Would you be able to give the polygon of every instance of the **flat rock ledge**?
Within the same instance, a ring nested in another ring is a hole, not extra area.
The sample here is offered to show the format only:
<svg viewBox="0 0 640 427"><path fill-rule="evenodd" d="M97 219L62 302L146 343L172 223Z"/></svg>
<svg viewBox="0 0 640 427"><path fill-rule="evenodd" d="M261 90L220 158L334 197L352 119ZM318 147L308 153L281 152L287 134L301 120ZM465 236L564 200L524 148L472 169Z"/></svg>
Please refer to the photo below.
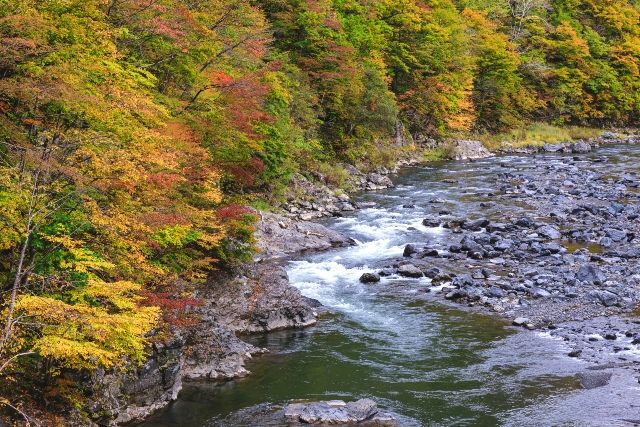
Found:
<svg viewBox="0 0 640 427"><path fill-rule="evenodd" d="M399 426L398 420L393 415L379 411L376 402L370 399L361 399L356 401L347 403L341 400L320 401L314 402L293 403L288 405L284 408L284 416L287 422L320 425L356 425L379 426Z"/></svg>
<svg viewBox="0 0 640 427"><path fill-rule="evenodd" d="M255 237L258 243L259 253L255 261L279 259L308 252L322 251L336 247L350 246L355 244L351 238L317 223L292 219L278 214L261 212L259 220L257 224Z"/></svg>

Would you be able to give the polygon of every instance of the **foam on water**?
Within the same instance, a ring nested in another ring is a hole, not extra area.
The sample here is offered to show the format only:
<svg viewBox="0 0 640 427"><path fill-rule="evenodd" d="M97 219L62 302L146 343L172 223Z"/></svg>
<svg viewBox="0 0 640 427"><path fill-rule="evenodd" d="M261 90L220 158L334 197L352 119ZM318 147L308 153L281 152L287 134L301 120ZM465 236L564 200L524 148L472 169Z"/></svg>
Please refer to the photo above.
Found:
<svg viewBox="0 0 640 427"><path fill-rule="evenodd" d="M295 285L300 282L319 282L330 285L336 284L340 280L348 283L353 282L357 283L360 276L366 272L372 272L369 268L365 266L349 268L335 261L312 262L306 261L292 261L288 270L289 280Z"/></svg>
<svg viewBox="0 0 640 427"><path fill-rule="evenodd" d="M363 243L349 248L342 252L338 259L345 259L359 262L360 263L377 260L384 258L394 257L402 255L404 249L404 245L393 245L391 239L382 239Z"/></svg>

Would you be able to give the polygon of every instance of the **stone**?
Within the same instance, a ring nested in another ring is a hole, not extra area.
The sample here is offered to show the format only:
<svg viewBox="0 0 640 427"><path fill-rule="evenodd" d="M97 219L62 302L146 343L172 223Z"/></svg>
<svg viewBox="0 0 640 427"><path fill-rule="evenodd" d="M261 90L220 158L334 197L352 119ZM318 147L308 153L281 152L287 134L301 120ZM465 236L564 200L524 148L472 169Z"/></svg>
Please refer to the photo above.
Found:
<svg viewBox="0 0 640 427"><path fill-rule="evenodd" d="M452 152L450 157L455 160L462 160L479 159L494 156L491 152L485 148L481 141L473 140L458 140L453 142Z"/></svg>
<svg viewBox="0 0 640 427"><path fill-rule="evenodd" d="M427 227L439 227L441 224L441 220L437 218L429 217L423 219L422 224Z"/></svg>
<svg viewBox="0 0 640 427"><path fill-rule="evenodd" d="M377 405L372 399L361 399L357 401L348 403L338 400L288 404L284 409L284 417L289 422L299 422L307 424L325 424L338 425L353 424L365 421L373 417L378 412Z"/></svg>
<svg viewBox="0 0 640 427"><path fill-rule="evenodd" d="M524 228L532 228L535 226L535 222L530 218L526 217L524 217L519 219L514 223L518 226Z"/></svg>
<svg viewBox="0 0 640 427"><path fill-rule="evenodd" d="M586 389L591 389L604 386L608 384L612 376L612 372L602 371L585 371L577 374L578 379L579 379L582 386Z"/></svg>
<svg viewBox="0 0 640 427"><path fill-rule="evenodd" d="M418 256L419 258L432 257L438 257L441 255L440 254L437 249L431 248L426 248L426 249L419 253Z"/></svg>
<svg viewBox="0 0 640 427"><path fill-rule="evenodd" d="M595 290L588 293L589 297L598 301L606 307L609 307L617 305L620 303L620 298L615 293L605 290Z"/></svg>
<svg viewBox="0 0 640 427"><path fill-rule="evenodd" d="M363 283L372 283L379 282L381 279L379 275L375 273L365 273L360 276L359 281Z"/></svg>
<svg viewBox="0 0 640 427"><path fill-rule="evenodd" d="M256 223L256 229L255 236L259 252L256 257L258 260L279 259L305 252L320 251L336 247L342 247L354 245L354 241L347 236L316 223L304 221L298 221L274 213L260 212L259 219Z"/></svg>
<svg viewBox="0 0 640 427"><path fill-rule="evenodd" d="M514 244L513 240L509 239L501 239L494 244L494 249L498 251L503 252L510 250L513 246Z"/></svg>
<svg viewBox="0 0 640 427"><path fill-rule="evenodd" d="M489 225L489 221L488 220L484 218L473 220L464 222L461 227L462 228L466 230L474 231L478 231L488 226Z"/></svg>
<svg viewBox="0 0 640 427"><path fill-rule="evenodd" d="M530 323L530 320L528 318L524 317L516 317L512 322L513 325L516 326L524 326L529 323Z"/></svg>
<svg viewBox="0 0 640 427"><path fill-rule="evenodd" d="M552 144L548 143L543 145L543 150L547 152L559 152L564 150L565 149L565 145L561 143L556 144Z"/></svg>
<svg viewBox="0 0 640 427"><path fill-rule="evenodd" d="M393 187L393 183L387 176L376 173L372 173L367 176L367 183L365 189L370 190L377 190L382 189L389 188Z"/></svg>
<svg viewBox="0 0 640 427"><path fill-rule="evenodd" d="M570 145L570 149L571 153L586 153L590 152L592 148L591 145L584 141L579 141Z"/></svg>
<svg viewBox="0 0 640 427"><path fill-rule="evenodd" d="M600 268L592 265L582 265L576 274L576 279L581 282L584 282L590 284L600 285L606 281L606 277Z"/></svg>
<svg viewBox="0 0 640 427"><path fill-rule="evenodd" d="M414 254L418 253L418 251L417 247L413 244L407 244L404 249L403 254L404 257L409 257Z"/></svg>
<svg viewBox="0 0 640 427"><path fill-rule="evenodd" d="M550 225L546 225L537 229L536 232L540 235L549 239L558 239L562 236L561 235L560 231L555 227Z"/></svg>
<svg viewBox="0 0 640 427"><path fill-rule="evenodd" d="M397 269L397 273L402 276L404 277L417 278L423 277L423 273L419 268L412 264L404 264Z"/></svg>
<svg viewBox="0 0 640 427"><path fill-rule="evenodd" d="M463 274L456 277L452 280L452 285L456 287L460 287L473 286L475 285L475 282L471 275L467 274Z"/></svg>
<svg viewBox="0 0 640 427"><path fill-rule="evenodd" d="M620 242L627 239L627 232L623 230L612 228L607 228L603 231L605 231L605 235L615 242Z"/></svg>

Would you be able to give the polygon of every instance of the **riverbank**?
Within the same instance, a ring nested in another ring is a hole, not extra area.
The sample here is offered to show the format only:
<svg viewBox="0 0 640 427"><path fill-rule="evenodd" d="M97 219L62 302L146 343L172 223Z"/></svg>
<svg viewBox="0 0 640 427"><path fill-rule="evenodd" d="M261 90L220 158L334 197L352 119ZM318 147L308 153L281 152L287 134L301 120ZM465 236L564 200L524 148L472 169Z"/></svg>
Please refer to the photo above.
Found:
<svg viewBox="0 0 640 427"><path fill-rule="evenodd" d="M239 280L232 277L220 277L212 288L219 290L210 295L201 296L206 302L201 313L206 321L196 328L198 332L187 340L184 348L195 346L197 355L183 361L173 376L190 380L223 380L241 377L248 374L244 366L251 356L262 351L259 347L248 345L239 340L235 335L292 327L302 327L313 324L318 310L317 302L300 297L300 292L290 286L279 262L311 252L353 244L351 240L343 235L320 225L296 219L306 211L302 211L290 218L268 213L262 214L258 224L257 236L261 251L256 258L257 264ZM538 300L532 298L529 311L518 311L506 307L496 310L497 306L506 303L494 295L483 301L460 297L453 297L460 287L448 285L452 289L429 287L429 297L448 303L455 301L485 312L499 313L511 320L528 316L527 326L548 328L549 324L538 320L534 311ZM535 149L556 152L578 149L585 146L568 144L561 146L545 146ZM448 228L454 237L470 226L460 223L458 227ZM486 283L472 277L476 288L484 290ZM419 264L417 256L397 260L406 266L409 259ZM408 200L405 209L418 209L423 208ZM555 333L560 334L564 330L553 323ZM143 411L134 412L135 418L142 417ZM173 394L164 400L165 404L175 398ZM320 216L336 215L326 210ZM523 229L519 232L525 237L529 232ZM564 312L564 307L558 306L558 313ZM427 206L438 207L438 201ZM436 279L432 284L444 285ZM505 298L509 297L509 293L503 289ZM145 410L159 407L143 406ZM385 293L394 286L386 286ZM443 254L442 259L452 259ZM360 207L354 202L353 209ZM455 186L455 181L447 184ZM445 297L452 292L450 299ZM255 281L256 276L263 279ZM361 207L371 206L365 203ZM493 292L496 286L490 286Z"/></svg>
<svg viewBox="0 0 640 427"><path fill-rule="evenodd" d="M527 303L563 310L558 302L573 300L569 295L557 294L549 277L557 266L546 260L573 257L576 243L560 238L556 243L563 247L555 254L533 253L535 247L556 242L548 237L520 249L520 243L499 258L449 250L465 238L493 234L522 240L533 239L541 225L557 226L551 216L520 199L515 190L528 194L534 184L545 189L546 176L577 168L603 178L592 178L595 193L607 178L637 171L638 147L613 145L585 154L544 153L537 155L508 155L463 162L441 163L401 170L393 177L395 188L353 196L362 209L322 221L328 228L356 239L358 244L315 254L297 255L287 264L288 280L306 296L319 300L327 310L312 330L284 331L249 338L254 345L273 350L248 365L255 375L220 387L189 383L181 398L168 410L152 418L144 427L165 427L183 423L192 426L262 425L272 421L286 403L299 400L355 400L367 397L377 402L381 410L409 417L401 425L594 425L629 425L625 420L638 419L635 352L638 346L624 333L633 331L631 327L622 329L614 339L589 335L585 344L594 343L603 349L592 359L586 349L575 357L576 341L564 338L562 330L575 335L591 321L589 316L605 309L624 309L576 297L588 320L537 325L532 314L529 321L533 330L510 324L522 313L508 312L510 299L523 306ZM517 275L529 265L541 275L532 280L538 296L508 291L495 284L499 281L514 285L530 278ZM490 225L511 224L527 216L535 225L485 232L472 222L484 218ZM441 256L402 256L409 244L421 252L432 247ZM466 224L453 227L435 226L425 218L465 220ZM514 187L507 185L504 172L531 177ZM477 292L481 299L445 298L453 291ZM420 277L407 268L399 275L396 262L416 264ZM612 320L626 318L612 315L599 328L600 333L613 330ZM359 283L363 274L380 274L380 282ZM457 288L451 283L470 277L475 283ZM442 274L440 282L428 277L436 267ZM496 277L479 276L483 269L492 270ZM522 260L511 257L518 251L526 252ZM566 266L577 275L579 264ZM597 289L597 285L585 284L585 291ZM635 199L624 204L634 206ZM599 267L608 274L609 267Z"/></svg>
<svg viewBox="0 0 640 427"><path fill-rule="evenodd" d="M404 255L382 265L372 274L363 275L361 280L375 284L382 277L402 277L428 281L428 286L417 285L423 292L419 298L449 303L502 316L520 327L539 331L564 341L569 347L567 354L601 366L621 364L640 360L640 323L635 316L640 296L640 246L637 238L640 234L640 178L636 168L621 169L616 163L623 161L606 155L588 156L588 150L580 144L543 147L544 152L569 155L544 154L527 157L527 166L511 170L512 164L500 163L503 170L497 172L492 187L466 196L486 200L478 203L479 210L462 217L453 213L446 200L431 199L428 208L422 225L440 230L447 235L437 240L412 243L404 247Z"/></svg>
<svg viewBox="0 0 640 427"><path fill-rule="evenodd" d="M495 155L516 154L563 153L586 153L597 147L616 144L640 144L640 132L629 130L616 132L606 131L595 137L548 143L541 141L483 141L475 139L456 139L438 142L434 140L430 140L412 150L403 149L393 167L379 167L373 172L365 173L350 165L341 165L346 176L341 187L332 184L334 180L327 176L316 174L312 180L298 174L293 177L285 202L276 207L278 212L287 217L308 221L347 214L359 208L358 204L353 202L351 195L366 191L375 191L393 187L391 176L403 168L451 160L475 160Z"/></svg>

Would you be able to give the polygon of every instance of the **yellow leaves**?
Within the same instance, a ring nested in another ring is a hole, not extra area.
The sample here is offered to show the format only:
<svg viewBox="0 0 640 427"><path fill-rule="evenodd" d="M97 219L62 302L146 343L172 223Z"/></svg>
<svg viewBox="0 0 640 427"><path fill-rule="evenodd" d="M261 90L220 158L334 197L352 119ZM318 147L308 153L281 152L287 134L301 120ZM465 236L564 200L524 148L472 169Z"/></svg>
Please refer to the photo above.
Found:
<svg viewBox="0 0 640 427"><path fill-rule="evenodd" d="M91 369L101 366L107 367L124 366L128 357L139 362L143 360L146 341L145 335L159 320L159 309L155 307L142 307L138 304L140 297L135 293L141 289L140 284L124 281L109 283L93 278L86 287L73 292L71 303L47 296L23 295L18 298L16 306L18 312L40 327L40 333L33 338L32 345L34 350L44 357L50 357L65 367Z"/></svg>

